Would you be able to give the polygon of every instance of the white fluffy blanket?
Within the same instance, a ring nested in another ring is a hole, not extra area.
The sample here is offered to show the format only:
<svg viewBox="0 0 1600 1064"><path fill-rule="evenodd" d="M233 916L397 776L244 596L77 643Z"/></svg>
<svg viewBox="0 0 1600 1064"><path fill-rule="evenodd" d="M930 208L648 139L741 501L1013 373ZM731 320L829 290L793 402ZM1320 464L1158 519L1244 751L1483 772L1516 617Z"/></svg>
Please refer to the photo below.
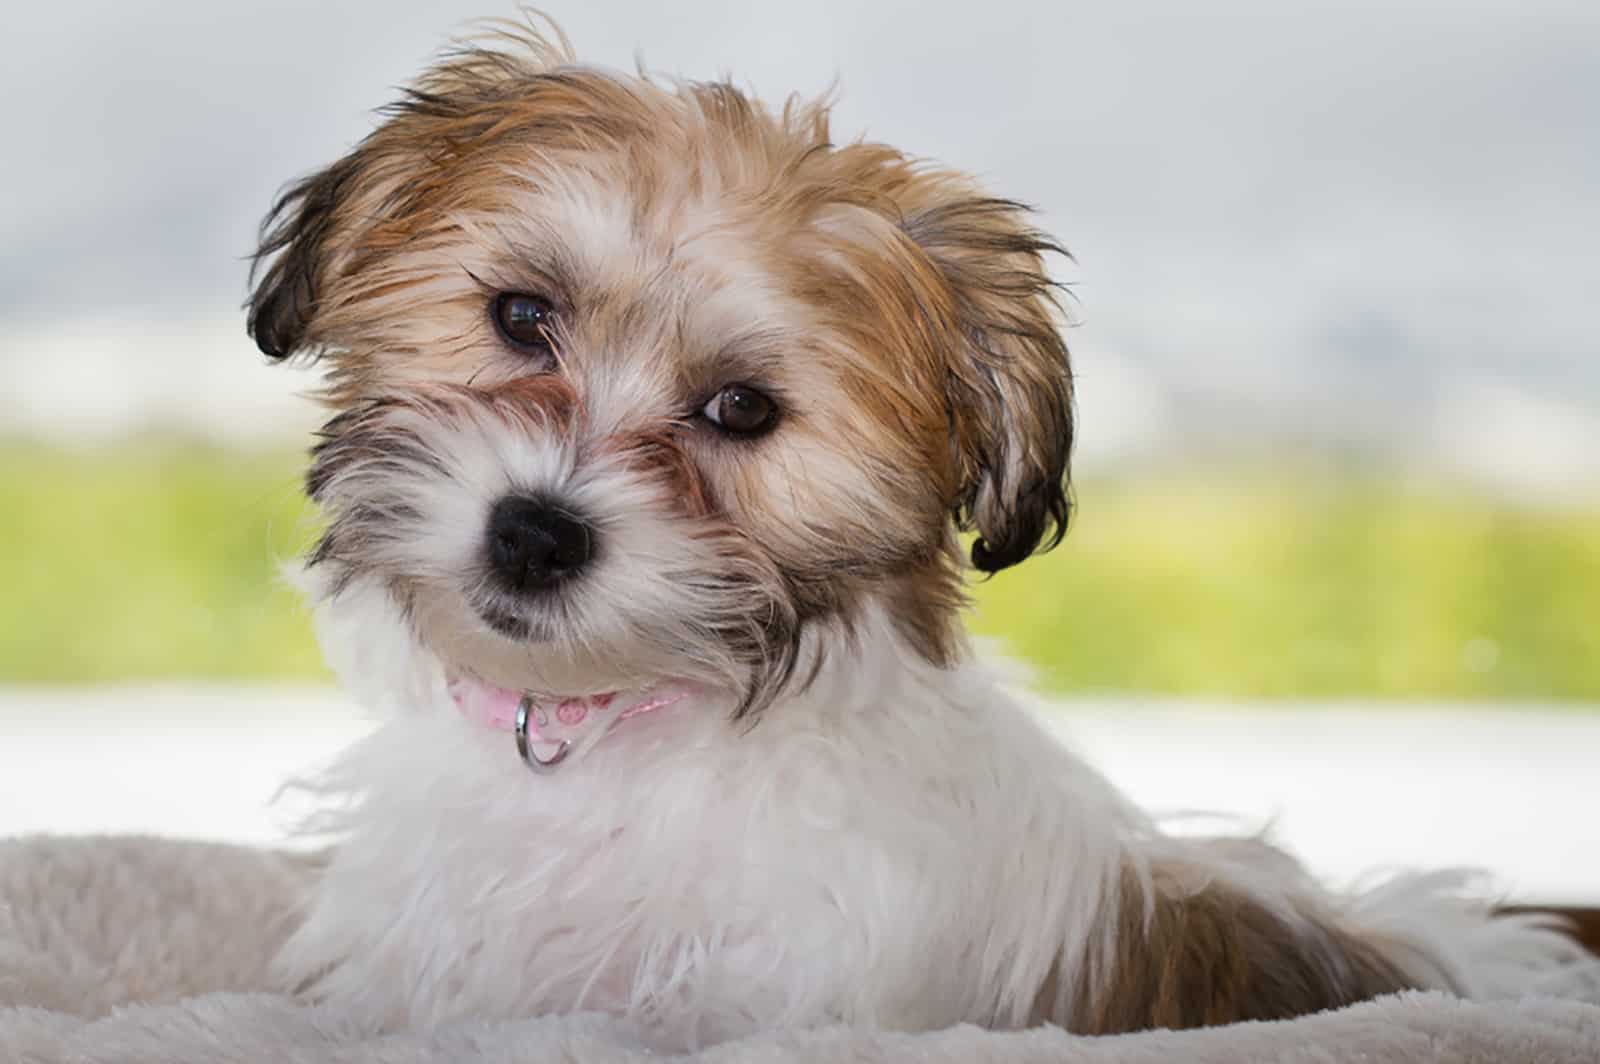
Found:
<svg viewBox="0 0 1600 1064"><path fill-rule="evenodd" d="M0 842L0 1062L417 1061L664 1061L646 1050L626 1025L600 1016L549 1017L512 1023L461 1023L430 1031L364 1031L336 1013L272 991L266 961L294 923L298 900L317 872L314 858L233 847L142 838L64 839L39 838ZM759 1036L707 1049L693 1058L703 1062L883 1061L1126 1064L1269 1061L1290 1064L1481 1062L1488 1064L1594 1064L1600 1060L1600 1006L1549 1000L1486 1004L1415 992L1294 1021L1092 1039L1049 1028L999 1034L968 1027L922 1034L830 1029Z"/></svg>

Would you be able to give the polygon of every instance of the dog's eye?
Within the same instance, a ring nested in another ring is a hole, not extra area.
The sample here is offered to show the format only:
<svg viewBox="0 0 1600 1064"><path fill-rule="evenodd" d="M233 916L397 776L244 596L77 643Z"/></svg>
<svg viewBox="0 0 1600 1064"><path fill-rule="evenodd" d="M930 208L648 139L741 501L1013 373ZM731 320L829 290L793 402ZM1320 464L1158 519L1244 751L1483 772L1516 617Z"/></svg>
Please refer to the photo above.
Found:
<svg viewBox="0 0 1600 1064"><path fill-rule="evenodd" d="M549 330L554 312L552 305L546 299L526 293L507 292L497 295L492 306L492 314L497 329L508 342L520 350L532 353L548 353L551 349Z"/></svg>
<svg viewBox="0 0 1600 1064"><path fill-rule="evenodd" d="M777 407L769 397L754 388L744 385L728 385L715 394L701 410L703 416L727 432L743 435L759 434L769 429L776 419Z"/></svg>

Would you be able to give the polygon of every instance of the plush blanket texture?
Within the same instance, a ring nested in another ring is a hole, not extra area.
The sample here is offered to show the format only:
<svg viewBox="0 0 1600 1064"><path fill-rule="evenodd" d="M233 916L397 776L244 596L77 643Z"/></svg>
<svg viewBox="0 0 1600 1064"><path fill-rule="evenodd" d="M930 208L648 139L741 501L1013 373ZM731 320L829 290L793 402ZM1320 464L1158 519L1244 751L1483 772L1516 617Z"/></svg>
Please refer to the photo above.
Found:
<svg viewBox="0 0 1600 1064"><path fill-rule="evenodd" d="M145 838L31 839L0 842L0 1062L437 1061L655 1061L673 1059L650 1053L628 1026L601 1016L550 1017L497 1025L465 1022L430 1031L364 1031L329 1009L301 1004L271 984L267 960L295 923L298 901L318 873L316 856ZM1050 1028L996 1034L967 1026L923 1035L836 1029L759 1036L709 1048L694 1058L706 1062L890 1061L1121 1064L1272 1061L1290 1064L1479 1061L1489 1064L1594 1064L1600 1060L1600 1006L1535 998L1513 1003L1472 1003L1433 993L1413 993L1288 1022L1092 1039Z"/></svg>

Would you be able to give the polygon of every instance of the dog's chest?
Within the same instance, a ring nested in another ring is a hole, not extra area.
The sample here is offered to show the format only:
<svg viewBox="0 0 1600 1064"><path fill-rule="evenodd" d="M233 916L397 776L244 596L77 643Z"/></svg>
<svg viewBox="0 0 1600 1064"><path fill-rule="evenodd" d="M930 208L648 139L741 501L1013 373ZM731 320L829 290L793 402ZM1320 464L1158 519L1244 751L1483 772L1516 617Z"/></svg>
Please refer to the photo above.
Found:
<svg viewBox="0 0 1600 1064"><path fill-rule="evenodd" d="M995 1017L993 990L970 973L993 945L991 922L1020 849L1009 838L1018 803L969 743L955 771L901 748L814 734L774 735L742 748L718 737L644 731L600 747L584 763L547 778L531 778L506 744L445 720L423 735L380 735L363 758L383 766L284 961L283 972L383 1022L426 1023L461 1017L515 1017L595 1008L633 1018L669 1044L705 1041L779 1024L861 1019L907 1029Z"/></svg>

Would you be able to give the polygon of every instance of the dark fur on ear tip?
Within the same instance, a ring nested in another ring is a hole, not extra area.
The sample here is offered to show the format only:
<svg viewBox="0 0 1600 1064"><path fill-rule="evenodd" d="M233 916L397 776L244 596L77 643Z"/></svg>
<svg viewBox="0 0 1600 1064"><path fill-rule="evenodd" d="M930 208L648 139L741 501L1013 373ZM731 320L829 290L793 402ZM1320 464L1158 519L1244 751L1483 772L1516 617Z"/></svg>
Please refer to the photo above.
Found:
<svg viewBox="0 0 1600 1064"><path fill-rule="evenodd" d="M263 354L276 361L284 360L299 349L305 325L293 306L309 297L302 295L295 296L277 289L263 297L259 295L248 306L247 331Z"/></svg>
<svg viewBox="0 0 1600 1064"><path fill-rule="evenodd" d="M252 257L250 279L255 288L247 304L247 331L264 355L279 361L307 349L311 322L315 314L325 244L337 209L356 167L354 156L293 184L282 192L261 224L258 246Z"/></svg>
<svg viewBox="0 0 1600 1064"><path fill-rule="evenodd" d="M1067 530L1072 505L1063 481L1041 484L1019 495L1017 506L1006 525L1004 538L980 535L972 544L970 555L973 567L981 572L992 574L1022 562L1034 554L1051 550L1061 542Z"/></svg>

